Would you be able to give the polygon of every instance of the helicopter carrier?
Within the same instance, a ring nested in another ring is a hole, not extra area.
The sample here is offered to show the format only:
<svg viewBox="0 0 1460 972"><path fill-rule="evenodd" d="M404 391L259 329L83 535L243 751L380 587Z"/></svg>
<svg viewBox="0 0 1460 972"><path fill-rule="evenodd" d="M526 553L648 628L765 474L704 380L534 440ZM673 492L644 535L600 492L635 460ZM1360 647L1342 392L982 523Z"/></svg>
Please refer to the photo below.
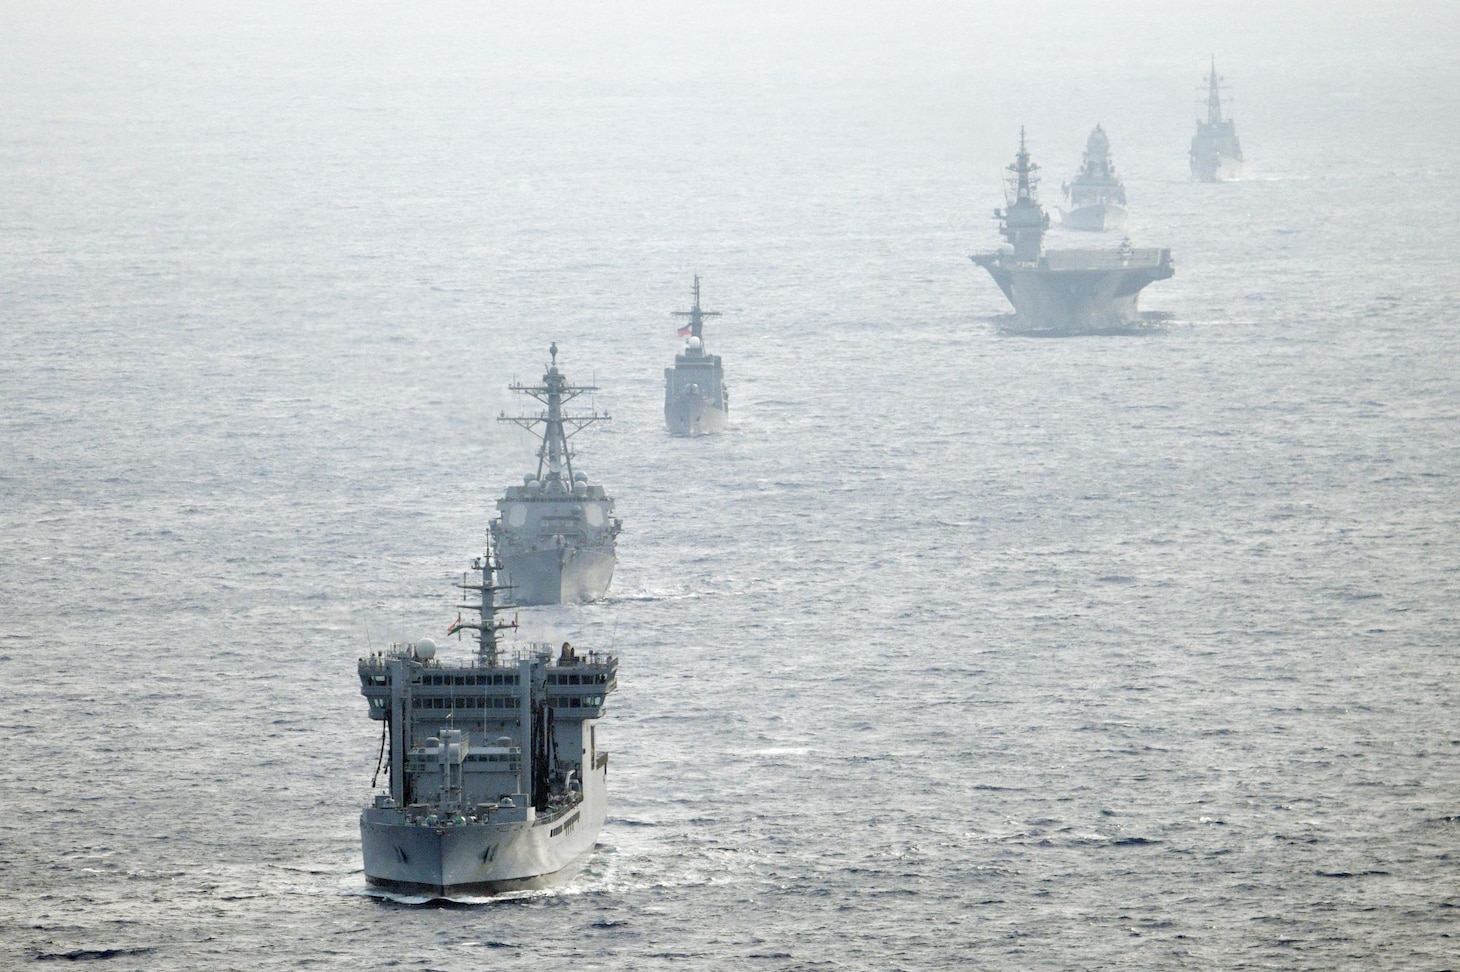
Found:
<svg viewBox="0 0 1460 972"><path fill-rule="evenodd" d="M1080 171L1073 180L1062 187L1070 209L1061 209L1061 225L1074 229L1096 231L1120 229L1124 227L1127 214L1125 189L1117 175L1110 154L1109 138L1098 123L1088 138Z"/></svg>
<svg viewBox="0 0 1460 972"><path fill-rule="evenodd" d="M384 770L388 783L360 815L364 875L371 886L392 892L439 897L545 887L593 848L605 817L608 753L597 745L596 725L615 686L618 662L611 654L531 644L509 655L497 642L500 630L517 625L497 620L496 594L501 591L489 540L487 552L462 576L463 610L477 614L476 620L463 620L460 612L446 632L476 631L474 656L458 661L442 661L432 640L394 646L359 660L358 674L370 717L383 725L374 788Z"/></svg>
<svg viewBox="0 0 1460 972"><path fill-rule="evenodd" d="M1175 273L1169 249L1135 248L1125 239L1118 248L1063 250L1043 250L1042 242L1050 220L1035 197L1038 167L1031 162L1023 129L1015 162L1009 166L1009 187L1006 208L993 210L1002 234L1012 247L969 257L988 271L1015 309L1014 322L1001 328L1009 333L1051 336L1129 332L1141 328L1137 296L1150 283L1170 277Z"/></svg>
<svg viewBox="0 0 1460 972"><path fill-rule="evenodd" d="M1213 55L1209 74L1205 80L1207 87L1207 120L1197 120L1197 130L1190 147L1190 164L1193 178L1205 182L1227 181L1241 179L1243 156L1232 118L1223 118L1219 89L1221 78L1217 75Z"/></svg>
<svg viewBox="0 0 1460 972"><path fill-rule="evenodd" d="M674 367L665 369L666 386L664 411L666 424L671 434L681 436L698 436L722 431L728 421L729 391L725 384L720 356L707 353L704 345L703 322L706 317L719 316L719 312L701 310L700 302L700 280L696 274L693 284L693 306L688 312L674 312L676 316L688 318L688 322L678 330L679 335L687 338L684 350L676 356Z"/></svg>
<svg viewBox="0 0 1460 972"><path fill-rule="evenodd" d="M584 602L602 598L609 588L616 562L616 541L622 522L614 516L614 504L601 485L590 483L585 472L575 470L568 440L585 426L610 419L605 412L566 413L562 406L583 394L597 391L595 386L572 385L556 366L557 344L550 347L551 361L540 385L511 384L509 389L540 401L546 410L535 415L499 416L499 422L515 424L532 431L542 426L536 474L526 474L522 484L508 487L498 505L499 516L489 524L513 603L524 606Z"/></svg>

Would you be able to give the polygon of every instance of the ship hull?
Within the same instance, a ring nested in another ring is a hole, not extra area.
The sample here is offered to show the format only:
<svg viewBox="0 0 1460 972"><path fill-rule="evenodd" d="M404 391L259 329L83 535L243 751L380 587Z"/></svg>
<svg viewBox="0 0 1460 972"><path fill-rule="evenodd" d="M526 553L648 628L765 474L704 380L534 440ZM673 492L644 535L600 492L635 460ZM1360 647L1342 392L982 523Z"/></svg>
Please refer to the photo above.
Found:
<svg viewBox="0 0 1460 972"><path fill-rule="evenodd" d="M503 580L513 588L507 592L506 601L521 606L590 602L602 598L608 591L616 564L616 556L612 548L582 548L567 546L537 550L512 552L507 550L500 551Z"/></svg>
<svg viewBox="0 0 1460 972"><path fill-rule="evenodd" d="M1193 160L1192 165L1192 175L1197 181L1210 182L1236 181L1241 179L1243 160L1230 158L1222 157L1221 158Z"/></svg>
<svg viewBox="0 0 1460 972"><path fill-rule="evenodd" d="M1062 334L1091 334L1127 331L1140 322L1138 304L1139 292L1148 284L1174 275L1167 251L1144 250L1127 253L1112 251L1052 251L1037 263L1012 262L1007 252L973 257L973 261L986 268L1015 309L1015 324L1008 331L1019 333Z"/></svg>
<svg viewBox="0 0 1460 972"><path fill-rule="evenodd" d="M668 430L673 436L697 436L718 433L726 427L728 419L728 412L703 399L681 399L665 404L665 419Z"/></svg>
<svg viewBox="0 0 1460 972"><path fill-rule="evenodd" d="M1125 207L1113 204L1100 203L1091 205L1075 207L1072 211L1061 210L1061 225L1073 229L1087 231L1100 231L1120 229L1126 225L1127 213Z"/></svg>
<svg viewBox="0 0 1460 972"><path fill-rule="evenodd" d="M564 814L529 822L442 824L405 823L399 810L368 808L362 813L360 825L365 879L371 886L398 893L446 897L469 894L489 894L551 886L572 871L574 865L594 847L606 814L606 767L599 768L597 785L588 787L583 800Z"/></svg>

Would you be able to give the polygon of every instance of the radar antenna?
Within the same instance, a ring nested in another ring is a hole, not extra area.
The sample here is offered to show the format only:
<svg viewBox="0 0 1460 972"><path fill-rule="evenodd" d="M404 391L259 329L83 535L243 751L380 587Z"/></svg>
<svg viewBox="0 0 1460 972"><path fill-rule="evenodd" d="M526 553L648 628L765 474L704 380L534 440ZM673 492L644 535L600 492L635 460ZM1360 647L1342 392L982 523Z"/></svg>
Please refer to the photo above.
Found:
<svg viewBox="0 0 1460 972"><path fill-rule="evenodd" d="M673 312L673 316L689 318L689 325L679 330L682 337L687 328L689 335L703 341L702 334L703 318L714 316L720 316L720 312L702 310L700 304L700 277L696 274L693 278L693 306L689 311L679 312Z"/></svg>
<svg viewBox="0 0 1460 972"><path fill-rule="evenodd" d="M474 559L468 572L464 573L458 587L463 591L479 592L479 601L458 604L459 609L477 612L480 620L474 622L464 621L460 614L448 629L448 635L467 629L477 630L478 634L477 664L483 667L495 667L498 661L499 647L497 635L501 630L518 630L516 615L510 623L496 617L504 609L497 604L496 596L498 592L513 590L513 585L498 583L497 573L501 566L496 557L495 540L489 531L487 535L487 550L483 557Z"/></svg>
<svg viewBox="0 0 1460 972"><path fill-rule="evenodd" d="M571 385L556 366L557 345L554 341L549 348L551 359L541 385L510 384L509 390L525 394L544 404L547 410L534 415L509 416L504 412L497 417L499 422L514 424L531 431L540 425L544 426L541 443L537 452L539 463L537 477L545 489L571 491L573 477L572 454L567 440L592 423L610 420L609 414L592 409L588 412L564 413L563 406L582 394L595 392L599 389L594 385L583 386Z"/></svg>

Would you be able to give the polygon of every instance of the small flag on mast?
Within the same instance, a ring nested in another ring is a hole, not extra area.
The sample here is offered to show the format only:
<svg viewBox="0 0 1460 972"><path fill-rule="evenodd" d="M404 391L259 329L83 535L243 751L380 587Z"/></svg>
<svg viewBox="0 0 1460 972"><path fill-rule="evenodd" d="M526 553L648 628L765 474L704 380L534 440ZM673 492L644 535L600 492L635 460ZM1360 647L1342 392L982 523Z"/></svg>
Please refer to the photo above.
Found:
<svg viewBox="0 0 1460 972"><path fill-rule="evenodd" d="M447 632L448 635L455 633L465 627L460 611L455 621L448 627Z"/></svg>
<svg viewBox="0 0 1460 972"><path fill-rule="evenodd" d="M686 324L678 329L678 335L682 337L692 333L692 324Z"/></svg>

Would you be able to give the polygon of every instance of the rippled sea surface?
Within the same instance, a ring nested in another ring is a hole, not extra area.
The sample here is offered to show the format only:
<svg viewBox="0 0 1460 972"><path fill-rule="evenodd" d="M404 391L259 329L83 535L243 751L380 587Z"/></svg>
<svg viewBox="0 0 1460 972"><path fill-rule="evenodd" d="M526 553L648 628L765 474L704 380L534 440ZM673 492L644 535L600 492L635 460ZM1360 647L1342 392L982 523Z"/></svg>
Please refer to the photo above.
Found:
<svg viewBox="0 0 1460 972"><path fill-rule="evenodd" d="M1075 969L1444 969L1459 955L1460 347L1456 147L1460 142L1457 8L1255 5L904 6L372 4L96 4L0 7L0 967L67 958L111 969ZM366 894L356 829L379 745L353 667L372 646L441 633L456 611L452 582L480 546L496 496L532 464L531 442L497 421L511 381L539 376L550 340L615 421L579 437L580 466L614 495L625 524L612 596L598 605L522 611L523 635L615 650L623 674L599 737L610 747L610 816L596 853L556 891L432 906ZM1051 207L1097 120L1109 134L1132 201L1132 242L1173 248L1178 275L1145 291L1153 334L1056 340L1002 336L1003 296L965 255L994 246L1001 173L1025 124ZM673 440L662 429L662 376L696 272L735 397L732 429L715 439ZM1192 185L1185 164L1209 53L1229 78L1248 177L1230 185Z"/></svg>

